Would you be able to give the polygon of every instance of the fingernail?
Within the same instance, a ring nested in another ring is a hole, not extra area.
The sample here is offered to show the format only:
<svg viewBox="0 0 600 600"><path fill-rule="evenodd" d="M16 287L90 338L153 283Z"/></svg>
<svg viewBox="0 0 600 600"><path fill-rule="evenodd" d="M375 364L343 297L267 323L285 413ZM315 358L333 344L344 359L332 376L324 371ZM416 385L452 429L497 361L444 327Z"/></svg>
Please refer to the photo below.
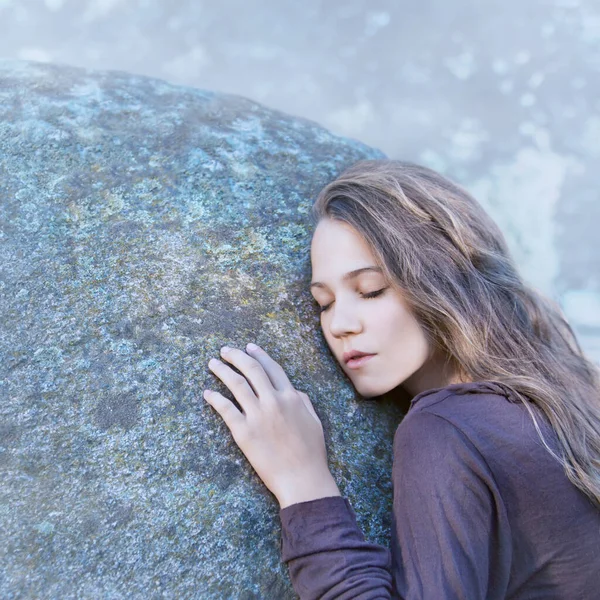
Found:
<svg viewBox="0 0 600 600"><path fill-rule="evenodd" d="M230 351L232 349L227 346L223 346L221 349L221 353L226 353Z"/></svg>
<svg viewBox="0 0 600 600"><path fill-rule="evenodd" d="M254 351L259 349L259 348L256 344L252 343L248 343L246 348L251 351Z"/></svg>

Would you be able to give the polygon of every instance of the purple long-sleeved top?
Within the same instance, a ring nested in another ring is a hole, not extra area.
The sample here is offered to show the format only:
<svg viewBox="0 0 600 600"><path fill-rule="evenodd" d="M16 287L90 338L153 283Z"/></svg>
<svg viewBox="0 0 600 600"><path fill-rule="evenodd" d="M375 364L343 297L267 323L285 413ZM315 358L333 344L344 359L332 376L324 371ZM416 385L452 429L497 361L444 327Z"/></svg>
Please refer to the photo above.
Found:
<svg viewBox="0 0 600 600"><path fill-rule="evenodd" d="M402 598L406 600L495 599L534 600L600 600L600 510L568 480L561 466L543 446L527 410L501 386L482 381L426 391L415 397L394 438L392 531L390 549L366 541L357 524L354 511L345 497L328 497L292 505L280 510L282 529L282 560L288 564L291 580L301 599L373 599ZM551 446L556 448L553 432L540 417L542 429Z"/></svg>

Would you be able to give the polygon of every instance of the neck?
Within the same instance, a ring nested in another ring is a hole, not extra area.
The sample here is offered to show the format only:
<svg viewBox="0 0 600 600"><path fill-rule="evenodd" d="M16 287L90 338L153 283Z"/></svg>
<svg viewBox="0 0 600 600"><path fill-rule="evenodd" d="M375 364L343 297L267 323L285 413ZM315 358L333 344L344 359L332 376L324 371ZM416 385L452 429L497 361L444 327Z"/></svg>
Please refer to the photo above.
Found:
<svg viewBox="0 0 600 600"><path fill-rule="evenodd" d="M402 383L402 387L412 398L422 392L430 389L441 388L454 383L459 383L465 381L459 375L455 366L446 356L436 352L422 367Z"/></svg>

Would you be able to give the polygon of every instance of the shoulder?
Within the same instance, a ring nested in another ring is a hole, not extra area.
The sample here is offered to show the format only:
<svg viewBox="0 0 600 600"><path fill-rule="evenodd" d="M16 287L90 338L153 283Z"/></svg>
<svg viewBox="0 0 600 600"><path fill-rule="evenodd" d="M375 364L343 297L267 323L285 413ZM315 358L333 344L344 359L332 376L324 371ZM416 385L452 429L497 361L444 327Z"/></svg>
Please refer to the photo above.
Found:
<svg viewBox="0 0 600 600"><path fill-rule="evenodd" d="M412 479L413 474L416 479L422 479L422 475L428 475L429 481L440 483L446 480L450 485L457 472L466 469L490 475L483 453L462 429L444 416L434 411L420 410L409 413L398 427L394 439L394 471L396 475L400 473Z"/></svg>
<svg viewBox="0 0 600 600"><path fill-rule="evenodd" d="M533 456L544 459L545 453L540 453L542 445L534 423L526 407L505 386L492 382L476 382L464 384L457 384L425 392L414 398L409 411L397 429L394 438L394 456L400 463L412 465L439 460L447 468L454 463L476 464L480 468L485 465L495 472L512 468L516 461L529 459Z"/></svg>
<svg viewBox="0 0 600 600"><path fill-rule="evenodd" d="M441 388L429 390L417 395L412 401L408 412L398 428L398 432L403 432L409 428L421 427L424 422L431 422L436 421L431 416L444 420L460 430L467 430L474 426L485 426L486 422L499 426L498 421L513 418L522 418L527 411L520 401L505 387L493 382L472 382L460 384L454 384Z"/></svg>
<svg viewBox="0 0 600 600"><path fill-rule="evenodd" d="M454 385L426 392L416 397L409 411L396 430L393 449L394 455L393 475L394 489L409 503L418 498L418 503L430 502L446 504L464 500L465 494L470 494L479 504L489 504L492 495L499 495L492 463L497 450L494 446L504 447L503 442L496 437L492 443L489 439L489 430L498 429L498 418L493 415L495 409L491 405L500 403L509 404L507 397L501 394L500 390L479 383L460 386Z"/></svg>
<svg viewBox="0 0 600 600"><path fill-rule="evenodd" d="M412 398L410 412L426 411L443 413L449 411L453 411L458 404L465 408L470 407L474 409L483 405L501 408L506 408L509 404L520 405L520 401L508 387L500 383L488 381L473 382L452 384L445 387L425 391Z"/></svg>
<svg viewBox="0 0 600 600"><path fill-rule="evenodd" d="M446 419L458 427L467 430L488 425L495 429L500 429L532 421L529 412L519 397L509 388L499 383L487 382L474 382L450 385L446 387L424 392L413 399L407 416L414 416L420 413L430 413ZM532 405L530 405L537 414L542 418L542 413Z"/></svg>

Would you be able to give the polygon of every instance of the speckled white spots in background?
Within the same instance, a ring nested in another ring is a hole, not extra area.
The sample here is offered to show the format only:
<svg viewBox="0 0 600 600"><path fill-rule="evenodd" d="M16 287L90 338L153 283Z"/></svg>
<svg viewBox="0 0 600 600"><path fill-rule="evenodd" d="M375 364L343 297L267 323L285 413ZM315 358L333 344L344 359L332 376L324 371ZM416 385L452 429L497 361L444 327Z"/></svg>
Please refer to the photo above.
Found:
<svg viewBox="0 0 600 600"><path fill-rule="evenodd" d="M461 80L467 80L475 73L476 67L476 63L475 58L472 52L463 52L461 54L444 59L444 63L447 67L454 75L456 77Z"/></svg>
<svg viewBox="0 0 600 600"><path fill-rule="evenodd" d="M513 161L493 166L488 176L472 183L467 187L485 207L503 231L516 261L525 279L541 291L552 296L554 292L554 282L559 270L559 262L554 237L554 212L560 196L562 186L572 160L551 151L531 148L524 148L518 152Z"/></svg>
<svg viewBox="0 0 600 600"><path fill-rule="evenodd" d="M530 62L531 58L531 53L527 50L520 50L515 54L514 59L514 63L517 65L524 65Z"/></svg>
<svg viewBox="0 0 600 600"><path fill-rule="evenodd" d="M171 60L164 63L163 70L165 74L178 78L185 77L185 74L192 70L197 72L201 70L212 62L208 51L203 46L197 45L191 48L185 54L181 54Z"/></svg>
<svg viewBox="0 0 600 600"><path fill-rule="evenodd" d="M600 293L590 290L571 290L562 296L562 305L564 310L575 325L600 329Z"/></svg>
<svg viewBox="0 0 600 600"><path fill-rule="evenodd" d="M18 57L23 60L26 60L40 62L52 62L52 54L44 49L37 47L24 47L19 50Z"/></svg>
<svg viewBox="0 0 600 600"><path fill-rule="evenodd" d="M339 129L345 131L347 136L356 137L361 135L375 119L375 113L374 108L368 100L364 99L353 105L341 108L331 113L327 116L326 123L335 129Z"/></svg>
<svg viewBox="0 0 600 600"><path fill-rule="evenodd" d="M65 2L65 0L44 0L45 2L46 7L51 11L59 11L64 6Z"/></svg>
<svg viewBox="0 0 600 600"><path fill-rule="evenodd" d="M519 125L519 132L524 139L529 139L534 143L536 147L545 150L549 149L550 142L550 138L548 130L540 127L531 121L525 121Z"/></svg>
<svg viewBox="0 0 600 600"><path fill-rule="evenodd" d="M581 4L580 0L555 0L554 4L558 7L567 8L576 8Z"/></svg>
<svg viewBox="0 0 600 600"><path fill-rule="evenodd" d="M520 102L521 106L526 107L530 107L534 105L536 101L536 99L535 95L529 92L527 92L520 97Z"/></svg>
<svg viewBox="0 0 600 600"><path fill-rule="evenodd" d="M492 168L490 175L468 185L469 191L479 200L503 231L512 254L524 279L531 285L559 303L573 328L584 351L591 359L600 365L600 294L591 289L585 290L568 290L559 295L557 281L560 272L558 251L556 243L555 213L563 185L570 174L577 173L581 167L573 158L562 156L548 149L548 132L534 128L530 123L524 123L522 130L538 141L538 149L528 148L522 149L511 163L498 164Z"/></svg>
<svg viewBox="0 0 600 600"><path fill-rule="evenodd" d="M83 14L83 20L89 22L99 18L103 18L107 16L120 4L127 3L127 0L88 0L86 8Z"/></svg>
<svg viewBox="0 0 600 600"><path fill-rule="evenodd" d="M589 14L586 19L584 19L582 23L582 27L581 36L582 40L588 43L598 43L600 40L600 15L596 14Z"/></svg>
<svg viewBox="0 0 600 600"><path fill-rule="evenodd" d="M564 294L561 299L561 304L568 320L574 329L582 347L588 356L598 364L600 364L600 291L596 291L589 289L584 289L580 290L571 290Z"/></svg>
<svg viewBox="0 0 600 600"><path fill-rule="evenodd" d="M501 81L500 82L498 86L499 91L504 95L508 95L509 94L513 91L514 85L513 81L510 79L505 79Z"/></svg>
<svg viewBox="0 0 600 600"><path fill-rule="evenodd" d="M506 74L509 70L509 64L505 59L497 58L492 61L492 69L496 75L502 75Z"/></svg>
<svg viewBox="0 0 600 600"><path fill-rule="evenodd" d="M583 151L594 157L600 158L600 116L592 116L586 121L583 133L581 143Z"/></svg>
<svg viewBox="0 0 600 600"><path fill-rule="evenodd" d="M381 11L382 12L371 12L367 14L366 23L365 34L368 36L372 36L376 34L379 30L389 25L391 21L391 17L389 13Z"/></svg>
<svg viewBox="0 0 600 600"><path fill-rule="evenodd" d="M479 120L471 118L466 118L461 120L457 128L453 133L450 139L453 158L462 161L469 161L475 159L480 155L483 146L489 139L489 133L483 127Z"/></svg>

